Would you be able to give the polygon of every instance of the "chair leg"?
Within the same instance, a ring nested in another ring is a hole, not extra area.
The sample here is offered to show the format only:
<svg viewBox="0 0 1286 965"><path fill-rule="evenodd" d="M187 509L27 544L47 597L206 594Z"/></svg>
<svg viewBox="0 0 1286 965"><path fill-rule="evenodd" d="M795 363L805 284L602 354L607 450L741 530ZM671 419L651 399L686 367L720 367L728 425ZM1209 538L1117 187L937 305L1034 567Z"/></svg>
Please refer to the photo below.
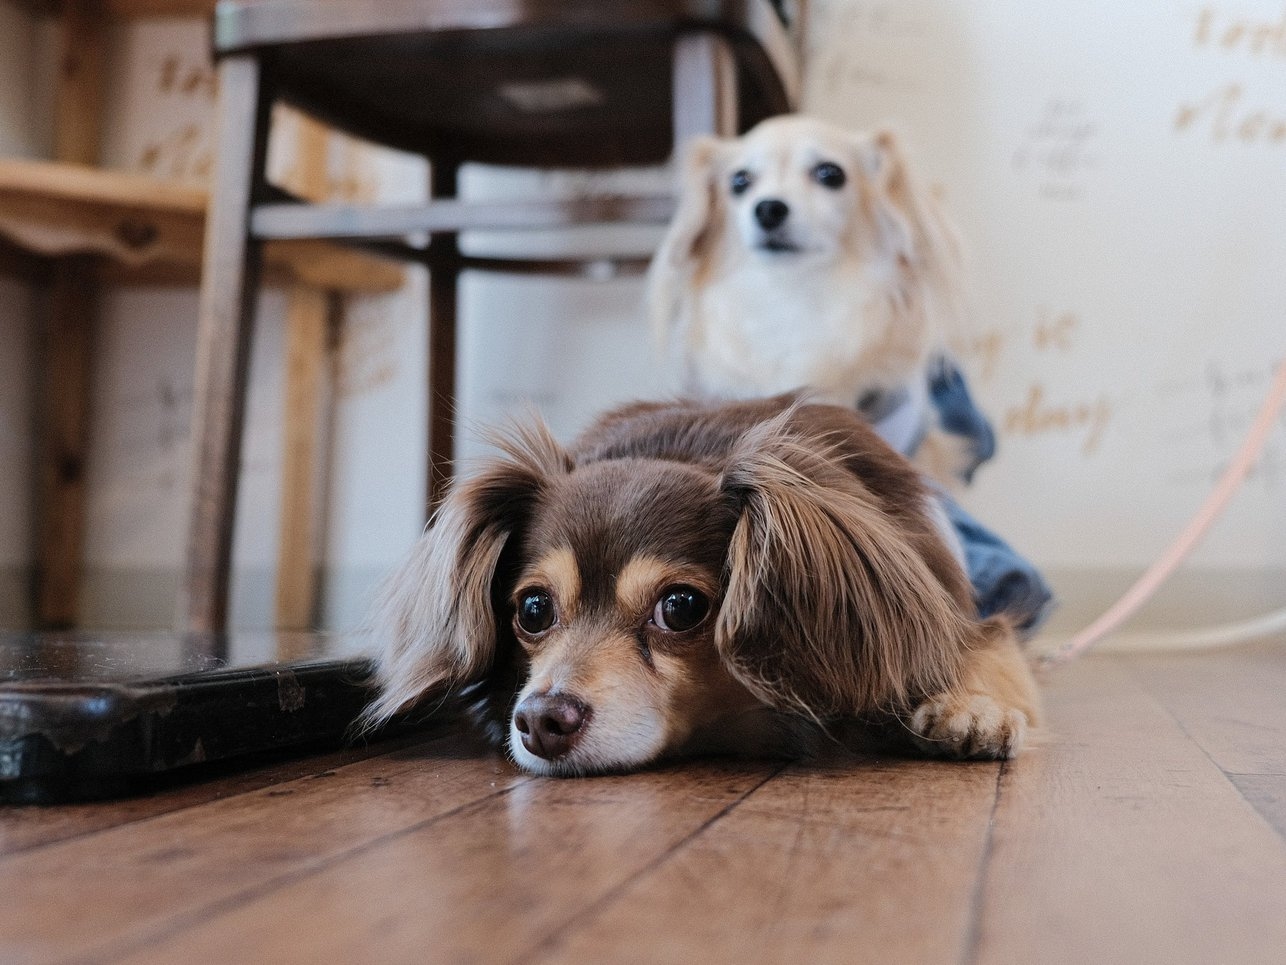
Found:
<svg viewBox="0 0 1286 965"><path fill-rule="evenodd" d="M37 398L39 424L36 571L36 626L43 630L64 630L76 625L84 538L85 469L87 461L91 375L97 296L97 267L93 256L70 256L54 262L48 315L41 338L40 386Z"/></svg>
<svg viewBox="0 0 1286 965"><path fill-rule="evenodd" d="M198 318L198 337L192 438L194 446L191 513L186 572L179 617L183 630L213 634L226 629L232 547L249 356L259 265L259 246L249 238L249 211L263 172L270 105L262 89L259 62L251 56L228 57L219 64L218 162L208 208Z"/></svg>
<svg viewBox="0 0 1286 965"><path fill-rule="evenodd" d="M456 234L434 234L430 244L428 367L427 403L428 427L427 507L431 514L444 495L453 471L457 393L456 369L459 262L458 240ZM431 166L430 194L434 200L457 195L459 166L456 162L434 159Z"/></svg>
<svg viewBox="0 0 1286 965"><path fill-rule="evenodd" d="M674 147L677 153L690 138L703 134L724 137L735 136L738 130L738 107L735 62L727 41L716 33L681 33L675 44L672 82Z"/></svg>

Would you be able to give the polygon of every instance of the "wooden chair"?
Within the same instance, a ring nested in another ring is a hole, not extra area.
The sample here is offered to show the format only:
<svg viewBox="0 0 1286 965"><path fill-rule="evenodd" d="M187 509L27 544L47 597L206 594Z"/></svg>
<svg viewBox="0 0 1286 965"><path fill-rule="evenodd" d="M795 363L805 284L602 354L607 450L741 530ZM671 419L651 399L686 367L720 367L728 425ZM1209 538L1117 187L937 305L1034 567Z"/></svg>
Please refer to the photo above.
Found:
<svg viewBox="0 0 1286 965"><path fill-rule="evenodd" d="M449 476L454 440L457 279L463 269L568 272L578 260L495 259L461 253L457 233L475 229L535 229L608 222L665 223L673 209L670 197L623 197L472 205L456 198L458 170L466 162L557 168L601 168L660 163L687 137L702 132L731 134L793 106L798 84L794 34L776 5L763 0L249 0L219 3L213 22L219 82L218 157L207 229L200 303L194 430L196 460L185 591L180 618L190 632L218 632L226 623L232 534L259 252L264 241L323 238L347 241L429 266L429 504L435 503ZM267 183L264 173L272 104L280 99L351 134L430 158L430 203L417 207L376 208L300 203Z"/></svg>

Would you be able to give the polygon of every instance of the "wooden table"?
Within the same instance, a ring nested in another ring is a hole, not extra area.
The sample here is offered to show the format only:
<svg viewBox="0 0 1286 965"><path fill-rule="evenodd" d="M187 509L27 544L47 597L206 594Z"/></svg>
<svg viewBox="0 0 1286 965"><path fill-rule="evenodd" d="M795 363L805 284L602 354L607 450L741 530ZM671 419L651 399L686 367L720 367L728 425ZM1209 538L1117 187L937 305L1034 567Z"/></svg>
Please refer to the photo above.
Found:
<svg viewBox="0 0 1286 965"><path fill-rule="evenodd" d="M1286 641L1214 655L1086 658L1048 680L1049 732L1041 745L1013 763L962 764L840 756L819 765L700 760L637 775L576 780L536 779L517 773L500 755L453 736L268 767L117 804L0 812L0 960L135 962L832 962L855 963L1281 963L1286 940Z"/></svg>

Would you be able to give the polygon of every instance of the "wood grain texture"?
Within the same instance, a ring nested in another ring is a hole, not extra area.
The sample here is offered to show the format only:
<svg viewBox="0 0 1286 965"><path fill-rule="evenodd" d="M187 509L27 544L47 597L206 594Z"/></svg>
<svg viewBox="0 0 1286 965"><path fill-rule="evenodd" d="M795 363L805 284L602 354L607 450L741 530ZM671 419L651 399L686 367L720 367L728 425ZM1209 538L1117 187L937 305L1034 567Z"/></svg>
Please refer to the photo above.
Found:
<svg viewBox="0 0 1286 965"><path fill-rule="evenodd" d="M201 189L128 172L103 170L79 164L0 158L0 235L21 249L46 258L97 253L126 268L169 267L176 281L190 283L198 278L203 250L208 193ZM280 278L322 288L351 292L387 292L399 288L405 278L401 268L389 260L317 240L269 242L264 255L267 267Z"/></svg>
<svg viewBox="0 0 1286 965"><path fill-rule="evenodd" d="M399 239L416 232L455 232L471 230L545 230L588 225L639 224L666 225L673 215L676 200L670 196L614 196L606 195L549 200L461 201L440 193L428 204L375 207L336 203L305 206L281 203L257 206L251 222L255 236L264 239L321 238L342 239Z"/></svg>
<svg viewBox="0 0 1286 965"><path fill-rule="evenodd" d="M317 601L316 566L320 557L320 505L322 454L328 395L325 376L329 369L333 299L328 293L304 286L293 286L289 292L286 322L286 360L282 455L282 476L276 583L275 621L278 628L304 630L313 626ZM286 186L296 195L310 199L325 197L327 186L327 159L329 135L327 129L312 119L300 116L297 131L295 182Z"/></svg>
<svg viewBox="0 0 1286 965"><path fill-rule="evenodd" d="M99 0L107 13L117 18L178 17L206 17L213 13L217 0Z"/></svg>
<svg viewBox="0 0 1286 965"><path fill-rule="evenodd" d="M58 629L75 626L84 536L84 509L89 436L92 347L97 310L97 291L93 258L60 258L53 266L48 312L41 336L41 362L37 404L39 415L36 550L36 618L41 628Z"/></svg>
<svg viewBox="0 0 1286 965"><path fill-rule="evenodd" d="M1192 739L1227 773L1286 776L1286 640L1276 639L1245 647L1183 654L1139 655L1129 661L1142 686L1168 710ZM1277 687L1264 685L1275 680Z"/></svg>
<svg viewBox="0 0 1286 965"><path fill-rule="evenodd" d="M282 478L276 587L275 624L280 629L305 630L313 627L316 607L316 568L319 558L321 470L327 400L332 299L327 293L297 285L290 292L286 321L285 415L282 431Z"/></svg>
<svg viewBox="0 0 1286 965"><path fill-rule="evenodd" d="M186 570L179 607L180 626L192 632L220 632L226 628L232 550L254 303L258 286L259 250L247 237L248 212L265 164L270 108L261 86L260 64L249 56L224 59L218 66L219 90L216 134L219 152L205 232L201 288L198 305L197 352L192 425L194 453Z"/></svg>
<svg viewBox="0 0 1286 965"><path fill-rule="evenodd" d="M85 476L88 457L91 356L98 302L93 259L81 253L60 259L54 267L50 287L49 311L42 343L42 372L37 394L39 417L35 611L37 625L48 630L75 626L84 535ZM59 59L55 87L54 151L57 161L78 165L96 164L99 159L106 48L101 12L92 0L65 0L58 24Z"/></svg>
<svg viewBox="0 0 1286 965"><path fill-rule="evenodd" d="M0 961L440 962L746 962L1087 963L1279 963L1286 944L1286 866L1282 776L1225 775L1209 753L1149 691L1155 681L1185 670L1189 657L1158 655L1141 671L1134 657L1090 656L1048 678L1049 731L1037 747L1004 766L842 756L820 763L693 761L634 775L572 780L526 779L493 753L454 736L358 762L281 773L271 785L227 786L217 798L175 796L153 813L145 801L110 805L104 822L88 808L44 811L45 840L23 825L41 812L0 813L0 842L31 845L0 859ZM1252 706L1281 694L1276 652L1265 650L1210 655L1203 673L1235 682L1245 660L1244 697ZM1184 698L1198 714L1217 719L1218 685Z"/></svg>
<svg viewBox="0 0 1286 965"><path fill-rule="evenodd" d="M351 858L291 883L125 959L131 962L170 962L179 954L191 960L302 962L330 961L413 962L513 961L524 956L546 936L597 903L611 897L752 792L777 769L774 765L693 764L677 770L583 780L534 780L353 854Z"/></svg>
<svg viewBox="0 0 1286 965"><path fill-rule="evenodd" d="M430 744L208 804L200 808L166 814L0 860L0 892L6 896L5 916L0 916L0 945L9 960L42 960L80 956L108 958L139 945L157 943L224 906L233 906L259 893L287 888L289 880L374 849L383 840L397 841L476 802L501 794L527 781L499 759L471 745ZM216 954L187 960L229 960ZM316 930L323 922L315 919L307 927Z"/></svg>
<svg viewBox="0 0 1286 965"><path fill-rule="evenodd" d="M1242 794L1276 830L1281 837L1286 841L1286 775L1233 774L1228 777Z"/></svg>
<svg viewBox="0 0 1286 965"><path fill-rule="evenodd" d="M639 59L664 58L670 38L696 32L729 38L737 55L736 68L744 79L746 123L792 110L799 101L801 82L797 44L767 0L485 0L349 0L327 3L310 0L279 0L269 3L224 3L215 15L214 48L224 54L312 40L441 32L451 36L453 44L477 44L475 58L502 80L507 66L488 44L488 33L530 30L558 62L579 61L583 70L592 50L623 36L631 38L634 57L618 57L614 75L594 78L611 90L614 82L639 84ZM530 129L497 126L488 139L518 145L518 150L478 150L483 146L457 140L454 147L468 159L496 163L575 167L657 160L669 145L662 143L622 154L596 151L613 133L582 122L575 127L559 126L561 146L534 154ZM405 145L407 118L395 109L357 112L370 101L361 97L350 104L348 123L364 124L369 139L435 155L444 142ZM456 91L442 90L437 100L449 113L476 106ZM645 126L650 114L638 108L623 117L634 128ZM388 117L398 122L394 131L377 122ZM561 37L562 48L548 45ZM659 89L660 84L649 83L646 89ZM670 131L650 132L664 138ZM646 39L658 41L650 50Z"/></svg>
<svg viewBox="0 0 1286 965"><path fill-rule="evenodd" d="M957 765L916 761L875 762L847 757L826 767L796 766L769 783L683 849L600 908L550 938L529 961L628 961L645 949L648 962L687 963L708 960L747 962L774 960L849 963L957 962L971 930L973 885L985 851L999 765L992 763Z"/></svg>
<svg viewBox="0 0 1286 965"><path fill-rule="evenodd" d="M459 281L460 276L458 235L453 232L433 233L430 244L434 262L429 274L428 290L427 427L426 520L444 496L451 480L454 468L457 395L457 352ZM431 199L453 199L458 191L459 165L448 159L438 158L431 163L429 190Z"/></svg>
<svg viewBox="0 0 1286 965"><path fill-rule="evenodd" d="M985 876L978 941L967 960L979 963L1125 963L1280 962L1286 938L1286 847L1204 753L1141 686L1124 662L1091 657L1057 671L1048 696L1049 734L1045 744L1004 772L995 818L994 848Z"/></svg>
<svg viewBox="0 0 1286 965"><path fill-rule="evenodd" d="M0 857L49 845L260 789L315 775L358 761L392 752L423 741L424 737L405 737L376 744L355 746L331 753L284 761L269 759L256 763L237 762L226 765L212 765L203 769L199 778L190 777L147 794L116 801L65 805L55 807L25 806L0 807Z"/></svg>
<svg viewBox="0 0 1286 965"><path fill-rule="evenodd" d="M58 25L59 41L59 57L55 96L54 155L59 161L90 165L98 164L100 155L107 52L106 22L99 0L61 0Z"/></svg>
<svg viewBox="0 0 1286 965"><path fill-rule="evenodd" d="M216 0L92 0L93 4L105 16L120 18L169 17L198 17L211 15L216 5ZM86 0L12 0L21 7L41 16L54 15L66 10L74 3Z"/></svg>

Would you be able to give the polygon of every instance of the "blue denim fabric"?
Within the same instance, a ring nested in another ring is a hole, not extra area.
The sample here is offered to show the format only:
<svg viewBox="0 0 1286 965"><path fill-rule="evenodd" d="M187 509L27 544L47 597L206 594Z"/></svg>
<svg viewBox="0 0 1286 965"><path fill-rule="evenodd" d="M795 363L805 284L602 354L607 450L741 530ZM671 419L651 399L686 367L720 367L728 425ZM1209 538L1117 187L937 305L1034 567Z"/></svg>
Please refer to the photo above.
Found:
<svg viewBox="0 0 1286 965"><path fill-rule="evenodd" d="M973 402L962 373L947 356L941 356L929 366L928 376L930 400L937 411L940 425L944 431L965 438L970 444L972 462L960 473L966 483L971 482L976 469L994 456L996 449L995 434L989 421Z"/></svg>
<svg viewBox="0 0 1286 965"><path fill-rule="evenodd" d="M980 615L986 617L1002 612L1011 618L1022 636L1030 636L1044 621L1053 609L1053 593L1038 569L995 534L984 527L949 496L940 493L940 500L961 541L965 555L966 569L974 590L975 599Z"/></svg>
<svg viewBox="0 0 1286 965"><path fill-rule="evenodd" d="M939 491L939 498L963 546L966 567L980 614L985 617L1000 613L1008 614L1024 637L1033 633L1053 610L1054 597L1039 570L994 533L987 529L946 494ZM987 417L975 406L961 371L949 358L943 356L931 363L928 372L928 399L940 429L967 440L973 460L962 472L963 481L970 482L977 468L995 455L996 447L995 434ZM890 443L912 457L924 435L923 429L908 435L905 431L887 432L914 403L914 393L903 392L891 408L884 405L873 425ZM917 414L922 425L930 419L930 412Z"/></svg>

